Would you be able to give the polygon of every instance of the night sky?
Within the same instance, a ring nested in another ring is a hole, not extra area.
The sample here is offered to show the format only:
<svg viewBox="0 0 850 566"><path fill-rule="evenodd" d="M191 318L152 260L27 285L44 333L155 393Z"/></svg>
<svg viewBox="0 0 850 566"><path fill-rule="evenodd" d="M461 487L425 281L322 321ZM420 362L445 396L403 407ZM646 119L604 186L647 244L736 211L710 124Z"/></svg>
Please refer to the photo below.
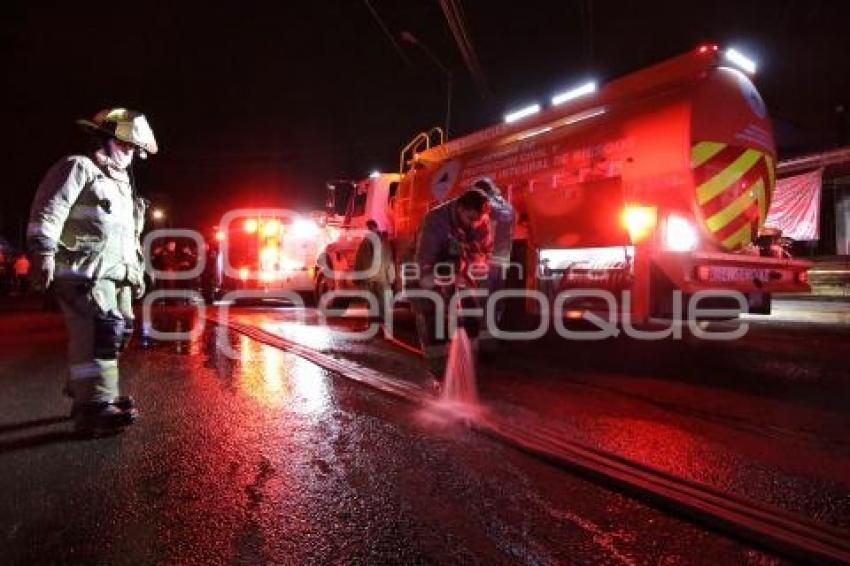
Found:
<svg viewBox="0 0 850 566"><path fill-rule="evenodd" d="M809 0L671 2L595 0L526 1L454 0L463 10L468 36L476 52L486 88L480 88L469 74L438 0L370 0L370 4L398 44L394 47L364 0L242 2L42 2L4 2L0 42L2 65L2 185L0 189L0 235L16 241L38 181L52 162L81 146L82 138L72 121L108 106L124 106L146 112L162 150L139 169L142 192L171 194L174 225L208 228L228 206L270 205L315 208L322 203L325 179L364 176L374 169L396 170L399 149L417 132L444 121L445 97L443 73L416 47L397 38L405 29L420 39L453 73L455 80L452 132L456 137L500 120L506 109L549 98L551 94L589 77L603 81L678 54L708 40L735 46L757 59L761 67L756 82L776 121L780 152L785 155L846 144L850 106L850 2Z"/></svg>

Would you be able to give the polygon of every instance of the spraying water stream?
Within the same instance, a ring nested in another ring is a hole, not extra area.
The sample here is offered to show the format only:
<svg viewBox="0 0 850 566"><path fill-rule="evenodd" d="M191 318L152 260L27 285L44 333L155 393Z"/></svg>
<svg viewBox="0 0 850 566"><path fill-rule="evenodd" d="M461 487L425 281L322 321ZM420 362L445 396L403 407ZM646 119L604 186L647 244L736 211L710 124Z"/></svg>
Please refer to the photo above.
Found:
<svg viewBox="0 0 850 566"><path fill-rule="evenodd" d="M443 388L440 397L442 401L473 405L478 404L478 396L474 355L471 342L465 329L461 327L455 333L451 341Z"/></svg>
<svg viewBox="0 0 850 566"><path fill-rule="evenodd" d="M461 327L454 334L450 344L445 376L439 399L433 404L433 408L452 417L468 421L476 418L480 413L476 376L475 359L472 343L465 329Z"/></svg>

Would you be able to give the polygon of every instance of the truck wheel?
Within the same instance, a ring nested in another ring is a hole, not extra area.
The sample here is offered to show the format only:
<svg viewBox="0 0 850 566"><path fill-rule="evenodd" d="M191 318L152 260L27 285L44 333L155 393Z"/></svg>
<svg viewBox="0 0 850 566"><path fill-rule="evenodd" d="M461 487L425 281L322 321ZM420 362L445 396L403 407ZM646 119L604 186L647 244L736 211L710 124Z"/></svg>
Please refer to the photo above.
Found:
<svg viewBox="0 0 850 566"><path fill-rule="evenodd" d="M336 286L334 280L325 276L324 274L319 274L316 282L315 293L315 301L317 307L321 307L325 296L335 290ZM335 308L338 306L339 300L333 300L326 304L327 308Z"/></svg>
<svg viewBox="0 0 850 566"><path fill-rule="evenodd" d="M318 302L317 296L315 291L301 291L297 293L301 296L304 306L308 308L313 308L317 306Z"/></svg>
<svg viewBox="0 0 850 566"><path fill-rule="evenodd" d="M510 330L522 330L529 326L531 317L527 310L526 299L517 297L505 300L504 310L501 321L504 328ZM526 256L528 249L527 243L523 241L514 243L511 255L511 262L523 266L522 270L511 268L508 272L508 277L504 289L524 289L526 285L526 279L525 266L527 265Z"/></svg>

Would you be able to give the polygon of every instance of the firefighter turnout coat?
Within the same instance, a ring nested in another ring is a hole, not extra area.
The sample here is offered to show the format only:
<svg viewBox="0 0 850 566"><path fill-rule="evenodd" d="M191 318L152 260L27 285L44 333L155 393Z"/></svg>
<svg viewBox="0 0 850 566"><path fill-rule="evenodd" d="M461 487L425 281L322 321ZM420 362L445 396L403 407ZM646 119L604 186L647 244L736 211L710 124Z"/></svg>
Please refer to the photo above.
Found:
<svg viewBox="0 0 850 566"><path fill-rule="evenodd" d="M97 154L93 157L74 155L62 159L49 170L37 191L32 208L28 230L29 247L35 254L54 253L56 262L55 279L79 279L92 280L105 279L139 288L143 286L143 260L139 240L143 224L145 207L144 200L135 196L127 172L110 166L102 156Z"/></svg>

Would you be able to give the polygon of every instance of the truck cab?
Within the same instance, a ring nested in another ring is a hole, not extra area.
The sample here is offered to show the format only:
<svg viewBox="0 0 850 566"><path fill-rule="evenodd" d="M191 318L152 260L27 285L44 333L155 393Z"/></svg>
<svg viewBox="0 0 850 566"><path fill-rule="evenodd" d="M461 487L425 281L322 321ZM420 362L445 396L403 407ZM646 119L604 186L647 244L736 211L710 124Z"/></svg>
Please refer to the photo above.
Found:
<svg viewBox="0 0 850 566"><path fill-rule="evenodd" d="M326 213L328 225L337 228L338 236L326 246L324 252L320 255L315 284L317 298L333 290L356 288L356 282L345 274L353 271L356 251L367 229L366 223L371 219L377 223L378 231L391 237L394 232L390 213L394 203L400 175L393 173L376 173L360 181L346 180L335 180L327 183Z"/></svg>

